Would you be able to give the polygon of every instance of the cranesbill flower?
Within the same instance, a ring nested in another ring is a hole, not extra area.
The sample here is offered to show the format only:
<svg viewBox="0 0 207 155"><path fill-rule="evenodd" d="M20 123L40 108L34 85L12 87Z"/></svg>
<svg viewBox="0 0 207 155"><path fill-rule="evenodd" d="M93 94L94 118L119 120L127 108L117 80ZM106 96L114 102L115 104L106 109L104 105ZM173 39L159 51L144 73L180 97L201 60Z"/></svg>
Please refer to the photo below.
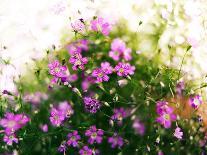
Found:
<svg viewBox="0 0 207 155"><path fill-rule="evenodd" d="M173 134L176 138L181 139L182 139L183 133L181 130L181 128L177 127L175 130L174 134Z"/></svg>
<svg viewBox="0 0 207 155"><path fill-rule="evenodd" d="M74 65L73 66L72 69L75 70L79 69L78 68L82 70L86 69L85 68L84 65L88 63L88 59L86 57L82 57L82 55L80 54L75 54L71 56L69 60L70 63Z"/></svg>
<svg viewBox="0 0 207 155"><path fill-rule="evenodd" d="M97 31L98 33L98 31L102 33L102 34L106 36L109 35L110 29L111 31L111 26L104 18L98 17L97 18L91 21L91 28L93 31Z"/></svg>
<svg viewBox="0 0 207 155"><path fill-rule="evenodd" d="M202 97L200 95L196 95L196 96L190 98L190 105L195 109L197 109L202 103Z"/></svg>
<svg viewBox="0 0 207 155"><path fill-rule="evenodd" d="M115 71L116 71L118 76L124 76L133 75L134 74L135 66L131 66L129 63L125 63L119 62L118 65L115 66Z"/></svg>
<svg viewBox="0 0 207 155"><path fill-rule="evenodd" d="M5 116L5 118L0 119L0 124L4 129L6 134L8 134L8 135L16 131L26 125L27 122L29 122L30 118L23 114L16 114L10 113L6 113Z"/></svg>
<svg viewBox="0 0 207 155"><path fill-rule="evenodd" d="M100 144L101 143L103 138L102 137L104 133L105 132L101 129L97 129L95 125L91 126L87 131L86 129L85 136L89 137L88 142L90 144L92 144L96 142L96 143Z"/></svg>
<svg viewBox="0 0 207 155"><path fill-rule="evenodd" d="M123 146L124 142L122 137L117 135L117 134L116 132L113 136L108 138L108 143L111 143L111 147L114 148L118 147L119 148Z"/></svg>
<svg viewBox="0 0 207 155"><path fill-rule="evenodd" d="M114 112L112 116L111 115L111 120L117 122L118 125L122 125L123 121L123 120L126 116L126 110L125 112L124 108L116 108L118 109L114 109L113 112Z"/></svg>
<svg viewBox="0 0 207 155"><path fill-rule="evenodd" d="M53 107L50 112L50 122L51 122L53 126L60 126L64 120L65 118L65 116L63 112Z"/></svg>
<svg viewBox="0 0 207 155"><path fill-rule="evenodd" d="M93 153L92 149L91 149L87 146L83 146L83 147L79 152L80 155L92 155L92 151Z"/></svg>
<svg viewBox="0 0 207 155"><path fill-rule="evenodd" d="M70 133L67 135L68 139L67 144L70 146L77 147L78 146L78 142L81 138L79 134L78 135L78 131L74 130L76 131L72 131L74 132Z"/></svg>
<svg viewBox="0 0 207 155"><path fill-rule="evenodd" d="M83 22L81 20L77 20L72 23L71 24L72 29L76 32L82 32L83 31L85 26Z"/></svg>
<svg viewBox="0 0 207 155"><path fill-rule="evenodd" d="M3 141L6 142L7 145L11 145L14 143L12 142L18 143L18 139L15 134L11 134L9 135L5 134L3 138Z"/></svg>
<svg viewBox="0 0 207 155"><path fill-rule="evenodd" d="M94 77L96 77L96 82L99 83L104 81L108 81L109 80L109 76L100 68L95 68L97 69L93 70L92 75Z"/></svg>
<svg viewBox="0 0 207 155"><path fill-rule="evenodd" d="M86 111L87 111L91 113L96 113L101 107L101 105L99 101L90 97L84 97L84 99L83 99Z"/></svg>
<svg viewBox="0 0 207 155"><path fill-rule="evenodd" d="M54 61L48 65L49 69L49 73L54 76L57 77L61 77L59 78L66 76L66 72L67 68L66 66L62 66L59 62L59 61L56 60Z"/></svg>
<svg viewBox="0 0 207 155"><path fill-rule="evenodd" d="M173 121L175 121L177 117L176 116L173 112L175 110L166 104L168 103L164 101L161 102L157 102L157 112L159 116L157 117L156 121L162 125L166 128L170 128Z"/></svg>

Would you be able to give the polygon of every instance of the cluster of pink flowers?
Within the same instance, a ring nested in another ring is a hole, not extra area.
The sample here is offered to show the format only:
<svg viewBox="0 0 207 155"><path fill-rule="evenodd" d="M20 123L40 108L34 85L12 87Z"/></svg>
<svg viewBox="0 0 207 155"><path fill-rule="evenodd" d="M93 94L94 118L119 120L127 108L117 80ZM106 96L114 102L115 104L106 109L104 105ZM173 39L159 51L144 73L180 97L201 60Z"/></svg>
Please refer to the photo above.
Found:
<svg viewBox="0 0 207 155"><path fill-rule="evenodd" d="M127 61L131 60L132 58L131 53L131 49L126 47L126 45L124 41L119 38L117 38L113 40L111 46L111 51L109 52L109 56L116 61L118 61L122 58Z"/></svg>
<svg viewBox="0 0 207 155"><path fill-rule="evenodd" d="M174 109L168 105L168 102L164 101L158 101L156 105L156 111L158 115L157 119L155 120L166 128L170 128L172 123L172 122L176 120L177 116L173 113Z"/></svg>
<svg viewBox="0 0 207 155"><path fill-rule="evenodd" d="M23 127L30 121L30 118L27 116L23 114L6 113L4 118L0 119L0 127L1 125L4 129L4 133L5 133L3 140L3 141L7 143L7 145L11 145L14 143L12 142L18 143L18 138L16 136L15 132L22 128Z"/></svg>
<svg viewBox="0 0 207 155"><path fill-rule="evenodd" d="M50 121L53 126L60 126L62 124L65 119L71 117L71 116L74 112L70 104L66 101L60 103L59 104L57 108L53 107L50 112Z"/></svg>
<svg viewBox="0 0 207 155"><path fill-rule="evenodd" d="M91 113L95 113L101 108L101 104L100 101L97 100L90 97L84 97L83 99L85 108L86 110L87 111Z"/></svg>

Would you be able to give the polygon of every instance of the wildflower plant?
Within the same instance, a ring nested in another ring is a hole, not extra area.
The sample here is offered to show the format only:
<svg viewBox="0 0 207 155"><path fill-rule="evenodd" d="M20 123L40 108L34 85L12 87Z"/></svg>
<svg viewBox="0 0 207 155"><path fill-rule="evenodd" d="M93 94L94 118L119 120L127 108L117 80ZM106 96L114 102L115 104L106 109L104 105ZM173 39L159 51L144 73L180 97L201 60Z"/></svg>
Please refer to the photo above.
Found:
<svg viewBox="0 0 207 155"><path fill-rule="evenodd" d="M135 38L139 38L139 34L130 32L123 23L112 24L106 19L102 17L95 17L90 20L78 19L71 23L74 35L70 42L65 42L63 47L59 49L48 49L46 57L36 61L34 69L29 68L29 73L24 75L16 82L17 86L17 92L15 93L4 90L0 99L1 106L0 133L0 153L10 153L15 150L22 154L85 154L89 155L102 154L172 154L179 154L188 152L197 153L202 152L205 147L199 145L199 141L206 143L205 132L207 125L207 120L203 110L207 108L202 100L200 95L189 93L193 89L184 86L180 81L182 73L180 69L174 69L160 63L159 52L153 57L147 57L141 54L136 54L139 49L138 42ZM183 45L187 50L190 50L189 45ZM201 117L201 121L197 121L198 116Z"/></svg>

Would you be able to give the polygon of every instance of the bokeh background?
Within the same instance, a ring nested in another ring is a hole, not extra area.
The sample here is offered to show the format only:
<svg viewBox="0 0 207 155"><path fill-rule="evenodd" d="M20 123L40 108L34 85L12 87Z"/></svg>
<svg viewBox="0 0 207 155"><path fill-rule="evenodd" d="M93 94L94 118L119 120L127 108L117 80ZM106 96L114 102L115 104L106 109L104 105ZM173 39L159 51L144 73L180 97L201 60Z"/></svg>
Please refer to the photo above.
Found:
<svg viewBox="0 0 207 155"><path fill-rule="evenodd" d="M111 0L24 0L1 0L0 3L0 90L6 89L11 91L15 91L14 79L18 79L19 75L23 74L26 70L26 65L32 66L33 60L43 57L46 53L45 51L54 47L59 48L63 45L64 41L71 39L63 37L67 34L72 38L74 35L69 23L79 18L90 19L94 16L99 15L107 18L110 22L115 23L121 19L129 26L130 30L140 34L137 54L143 54L150 57L156 52L160 52L162 59L162 63L175 68L179 68L186 50L182 44L190 43L192 47L186 57L182 69L187 80L196 80L201 83L205 81L205 76L207 72L207 66L206 62L207 58L207 13L207 0Z"/></svg>

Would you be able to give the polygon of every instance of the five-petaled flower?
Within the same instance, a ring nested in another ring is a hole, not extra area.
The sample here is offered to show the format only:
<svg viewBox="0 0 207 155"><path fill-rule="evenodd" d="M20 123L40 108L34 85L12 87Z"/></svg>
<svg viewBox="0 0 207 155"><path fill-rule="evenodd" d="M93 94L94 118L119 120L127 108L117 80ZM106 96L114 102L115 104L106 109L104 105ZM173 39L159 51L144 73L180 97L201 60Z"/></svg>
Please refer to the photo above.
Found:
<svg viewBox="0 0 207 155"><path fill-rule="evenodd" d="M103 138L102 139L104 132L102 129L97 129L95 125L94 125L92 126L87 130L86 130L85 134L88 138L89 136L88 143L91 144L92 144L96 142L96 143L100 144L101 143Z"/></svg>

